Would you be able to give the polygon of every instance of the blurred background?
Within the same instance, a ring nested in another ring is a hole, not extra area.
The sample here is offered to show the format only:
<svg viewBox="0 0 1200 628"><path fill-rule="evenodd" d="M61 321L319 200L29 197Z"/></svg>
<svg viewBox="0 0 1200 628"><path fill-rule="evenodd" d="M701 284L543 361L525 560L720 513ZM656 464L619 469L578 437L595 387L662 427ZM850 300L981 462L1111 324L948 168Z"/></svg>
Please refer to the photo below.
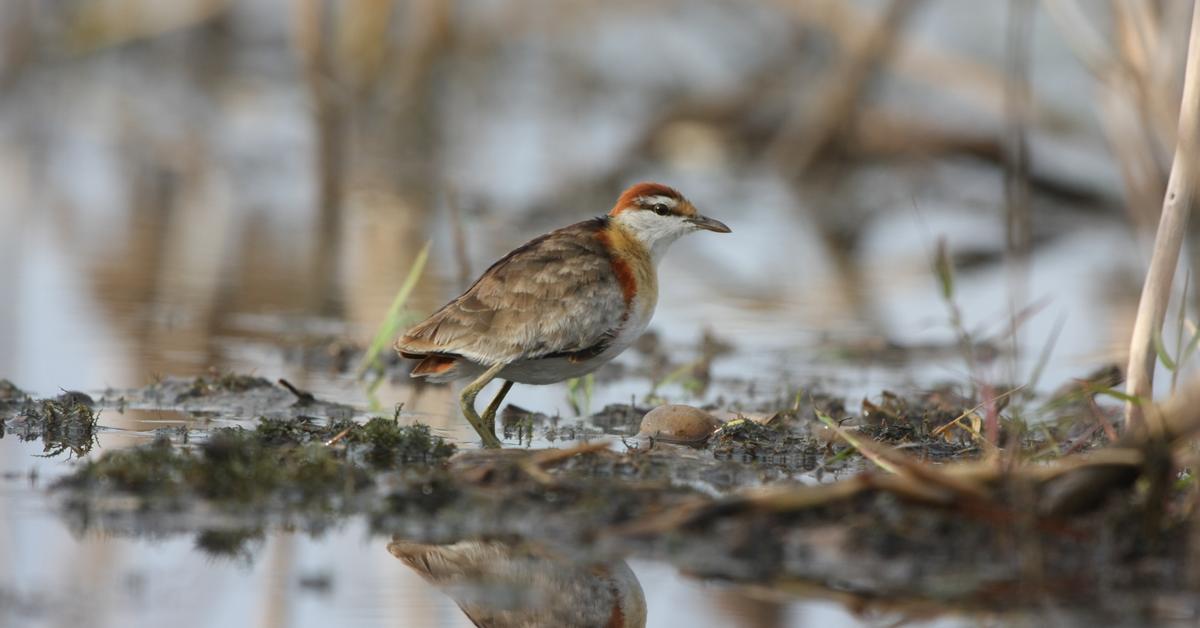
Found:
<svg viewBox="0 0 1200 628"><path fill-rule="evenodd" d="M1190 0L956 2L952 0L607 0L5 0L0 6L0 298L0 375L37 394L143 385L161 376L235 371L282 378L343 401L365 403L355 363L426 243L431 257L407 308L417 318L454 296L501 254L542 232L606 212L624 186L643 179L667 182L734 230L729 236L695 236L679 243L660 267L661 296L650 339L599 380L598 399L628 402L678 365L700 364L723 388L671 388L667 394L750 401L817 381L851 397L948 380L1026 381L1040 362L1046 388L1112 361L1121 365L1173 151ZM415 396L400 371L378 393L383 406L399 401L451 435L467 436L447 388ZM551 414L570 412L563 387L517 387L510 401ZM959 343L965 332L979 346L974 367L965 366ZM372 546L371 559L394 571L392 559Z"/></svg>
<svg viewBox="0 0 1200 628"><path fill-rule="evenodd" d="M693 346L705 328L735 348L727 374L754 377L847 356L923 370L956 337L930 266L943 236L960 277L954 295L969 331L996 341L1015 317L1033 354L1063 327L1052 357L1059 376L1120 356L1170 161L1190 2L889 2L803 1L448 1L13 0L0 7L0 291L11 305L0 310L0 373L33 391L139 385L156 376L250 367L270 377L297 364L273 346L299 347L321 336L361 344L370 338L422 246L432 240L431 261L408 308L418 317L453 296L494 259L538 233L607 211L624 185L647 178L668 182L735 229L731 237L695 237L680 244L661 268L663 294L652 330L669 342ZM927 375L959 378L962 366L942 366ZM1021 372L1020 354L1004 368Z"/></svg>

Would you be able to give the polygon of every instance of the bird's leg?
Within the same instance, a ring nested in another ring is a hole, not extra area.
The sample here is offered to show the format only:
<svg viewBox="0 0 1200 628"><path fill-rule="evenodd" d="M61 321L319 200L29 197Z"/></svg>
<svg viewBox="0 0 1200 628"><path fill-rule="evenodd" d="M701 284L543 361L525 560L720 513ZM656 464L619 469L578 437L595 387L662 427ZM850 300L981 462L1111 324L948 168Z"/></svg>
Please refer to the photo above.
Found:
<svg viewBox="0 0 1200 628"><path fill-rule="evenodd" d="M507 364L501 363L491 367L464 388L460 396L460 407L465 417L482 439L485 448L501 448L501 443L495 434L493 426L484 422L474 409L475 399L481 389L499 374Z"/></svg>
<svg viewBox="0 0 1200 628"><path fill-rule="evenodd" d="M496 414L504 398L513 386L513 382L506 379L503 385L497 394L490 403L482 416L482 420L485 425L492 425L493 432L495 429L495 420Z"/></svg>

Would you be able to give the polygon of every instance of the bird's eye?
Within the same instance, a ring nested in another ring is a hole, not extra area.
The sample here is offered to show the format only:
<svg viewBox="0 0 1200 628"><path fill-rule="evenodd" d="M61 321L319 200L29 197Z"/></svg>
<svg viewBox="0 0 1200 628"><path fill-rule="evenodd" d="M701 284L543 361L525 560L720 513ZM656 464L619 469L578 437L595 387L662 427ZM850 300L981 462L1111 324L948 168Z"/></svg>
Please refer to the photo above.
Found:
<svg viewBox="0 0 1200 628"><path fill-rule="evenodd" d="M670 211L667 205L663 203L656 203L651 208L656 214L661 215L666 215L670 213Z"/></svg>

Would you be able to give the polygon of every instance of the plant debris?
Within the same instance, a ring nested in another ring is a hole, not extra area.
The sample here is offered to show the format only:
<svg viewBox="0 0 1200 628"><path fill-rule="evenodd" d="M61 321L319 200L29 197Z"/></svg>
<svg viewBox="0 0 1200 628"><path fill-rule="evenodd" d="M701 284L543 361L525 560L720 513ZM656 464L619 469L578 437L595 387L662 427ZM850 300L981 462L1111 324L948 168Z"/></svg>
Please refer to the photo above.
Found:
<svg viewBox="0 0 1200 628"><path fill-rule="evenodd" d="M35 402L24 399L13 417L0 414L0 438L6 433L16 434L23 441L41 440L43 444L43 456L52 457L69 451L76 456L82 456L89 452L95 443L98 424L98 415L93 409L89 399L80 398L77 394L68 393L57 399L47 399Z"/></svg>
<svg viewBox="0 0 1200 628"><path fill-rule="evenodd" d="M576 561L605 561L628 553L661 559L695 574L769 586L829 586L874 599L917 598L989 609L991 591L1023 586L1034 574L1065 603L1093 598L1114 580L1074 577L1075 572L1136 574L1120 581L1172 591L1183 553L1163 548L1186 546L1190 482L1164 483L1163 469L1175 468L1170 447L1142 436L1102 449L1098 439L1078 448L1087 455L1056 456L1069 424L1053 424L1019 442L1025 459L1007 459L1003 450L979 439L985 404L943 388L906 397L886 392L853 414L835 399L808 394L786 409L728 420L718 427L703 450L640 439L615 452L611 437L564 448L460 452L422 425L405 425L395 418L354 419L309 417L320 399L296 407L297 395L274 385L253 384L238 393L215 391L235 405L268 391L288 398L286 409L261 417L254 427L211 427L184 443L167 431L146 445L109 451L86 461L54 487L64 515L75 529L99 528L119 533L194 534L196 547L220 557L248 561L268 528L282 524L316 532L350 517L363 517L375 533L437 546L482 538L516 539ZM595 427L508 407L505 424L528 433L596 435ZM94 416L81 396L26 402L23 410L65 425L65 416ZM1162 410L1163 435L1172 440L1191 432L1186 398ZM606 408L612 432L626 433L631 405ZM1028 434L1009 413L997 414L1002 434ZM1026 560L1035 553L1046 558L1035 571ZM1050 464L1030 462L1049 451Z"/></svg>

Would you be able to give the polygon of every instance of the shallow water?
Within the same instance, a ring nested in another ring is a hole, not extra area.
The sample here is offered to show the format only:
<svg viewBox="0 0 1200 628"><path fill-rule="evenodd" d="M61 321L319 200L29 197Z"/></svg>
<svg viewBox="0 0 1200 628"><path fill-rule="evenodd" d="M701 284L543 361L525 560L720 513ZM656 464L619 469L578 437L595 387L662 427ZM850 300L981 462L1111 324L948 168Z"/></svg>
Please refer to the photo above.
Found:
<svg viewBox="0 0 1200 628"><path fill-rule="evenodd" d="M371 396L325 349L302 350L331 338L366 343L423 243L433 240L432 263L409 308L416 317L454 295L462 279L444 199L435 193L435 208L413 210L398 189L355 181L346 203L332 289L317 280L319 230L313 182L314 140L307 94L276 23L235 2L246 40L212 76L192 69L188 34L34 67L5 95L0 124L0 290L12 305L0 312L0 376L39 396L142 386L160 377L232 371L288 380L322 398L385 414L403 401L402 419L424 422L465 448L475 443L449 389L415 392L404 379L388 380ZM678 244L660 267L659 309L652 325L673 367L695 359L705 329L733 348L711 362L713 384L699 397L675 382L655 391L666 400L748 410L816 388L845 397L850 407L887 389L926 388L945 381L1023 382L1062 323L1039 386L1050 389L1120 357L1144 254L1122 218L1105 210L1041 201L1036 220L1047 236L1023 273L995 260L959 272L955 299L969 328L996 337L1016 310L1045 303L1020 329L1018 349L970 374L960 354L931 264L937 241L944 236L953 250L1003 257L1002 177L990 164L958 159L865 168L848 191L793 189L762 164L743 164L732 152L701 141L686 152L648 165L630 176L667 179L734 231L728 235L701 234ZM197 549L192 536L126 537L70 529L44 488L78 464L64 456L43 459L41 445L0 438L0 624L28 626L395 625L465 626L471 624L452 598L388 554L387 541L353 518L317 536L274 528L236 557L216 559ZM653 116L652 97L641 93L609 100L579 96L588 105L537 98L564 86L527 51L505 50L498 63L515 88L500 79L460 78L446 88L464 92L447 114L442 176L459 189L470 269L476 271L534 234L603 212L607 201L590 193L563 200L552 181L581 181L623 154L625 138ZM627 559L645 595L649 625L855 625L903 618L851 609L833 601L698 581L660 563ZM709 34L730 38L724 63L691 62L689 80L717 93L783 36L756 10L742 17L760 30L723 29L719 10L643 67L645 85L655 85L656 65L677 68ZM237 425L238 419L147 408L102 411L97 453L149 442L157 430ZM645 398L654 382L638 370L653 360L630 351L598 376L591 408ZM849 273L816 228L814 214L843 208L864 212ZM635 25L617 20L602 29L599 48L574 60L603 77L630 52L618 45ZM573 421L565 386L515 387L509 403ZM1067 108L1060 90L1084 80L1062 49L1040 39L1048 59L1039 71L1068 77L1046 88L1048 100ZM927 37L948 31L945 20L984 39L989 25L931 10L919 30ZM1080 132L1037 149L1048 157L1087 154L1099 141ZM1080 160L1078 177L1100 187L1111 184L1111 163ZM933 625L974 624L978 618L947 617ZM884 352L885 340L911 349ZM913 97L893 84L899 102Z"/></svg>

